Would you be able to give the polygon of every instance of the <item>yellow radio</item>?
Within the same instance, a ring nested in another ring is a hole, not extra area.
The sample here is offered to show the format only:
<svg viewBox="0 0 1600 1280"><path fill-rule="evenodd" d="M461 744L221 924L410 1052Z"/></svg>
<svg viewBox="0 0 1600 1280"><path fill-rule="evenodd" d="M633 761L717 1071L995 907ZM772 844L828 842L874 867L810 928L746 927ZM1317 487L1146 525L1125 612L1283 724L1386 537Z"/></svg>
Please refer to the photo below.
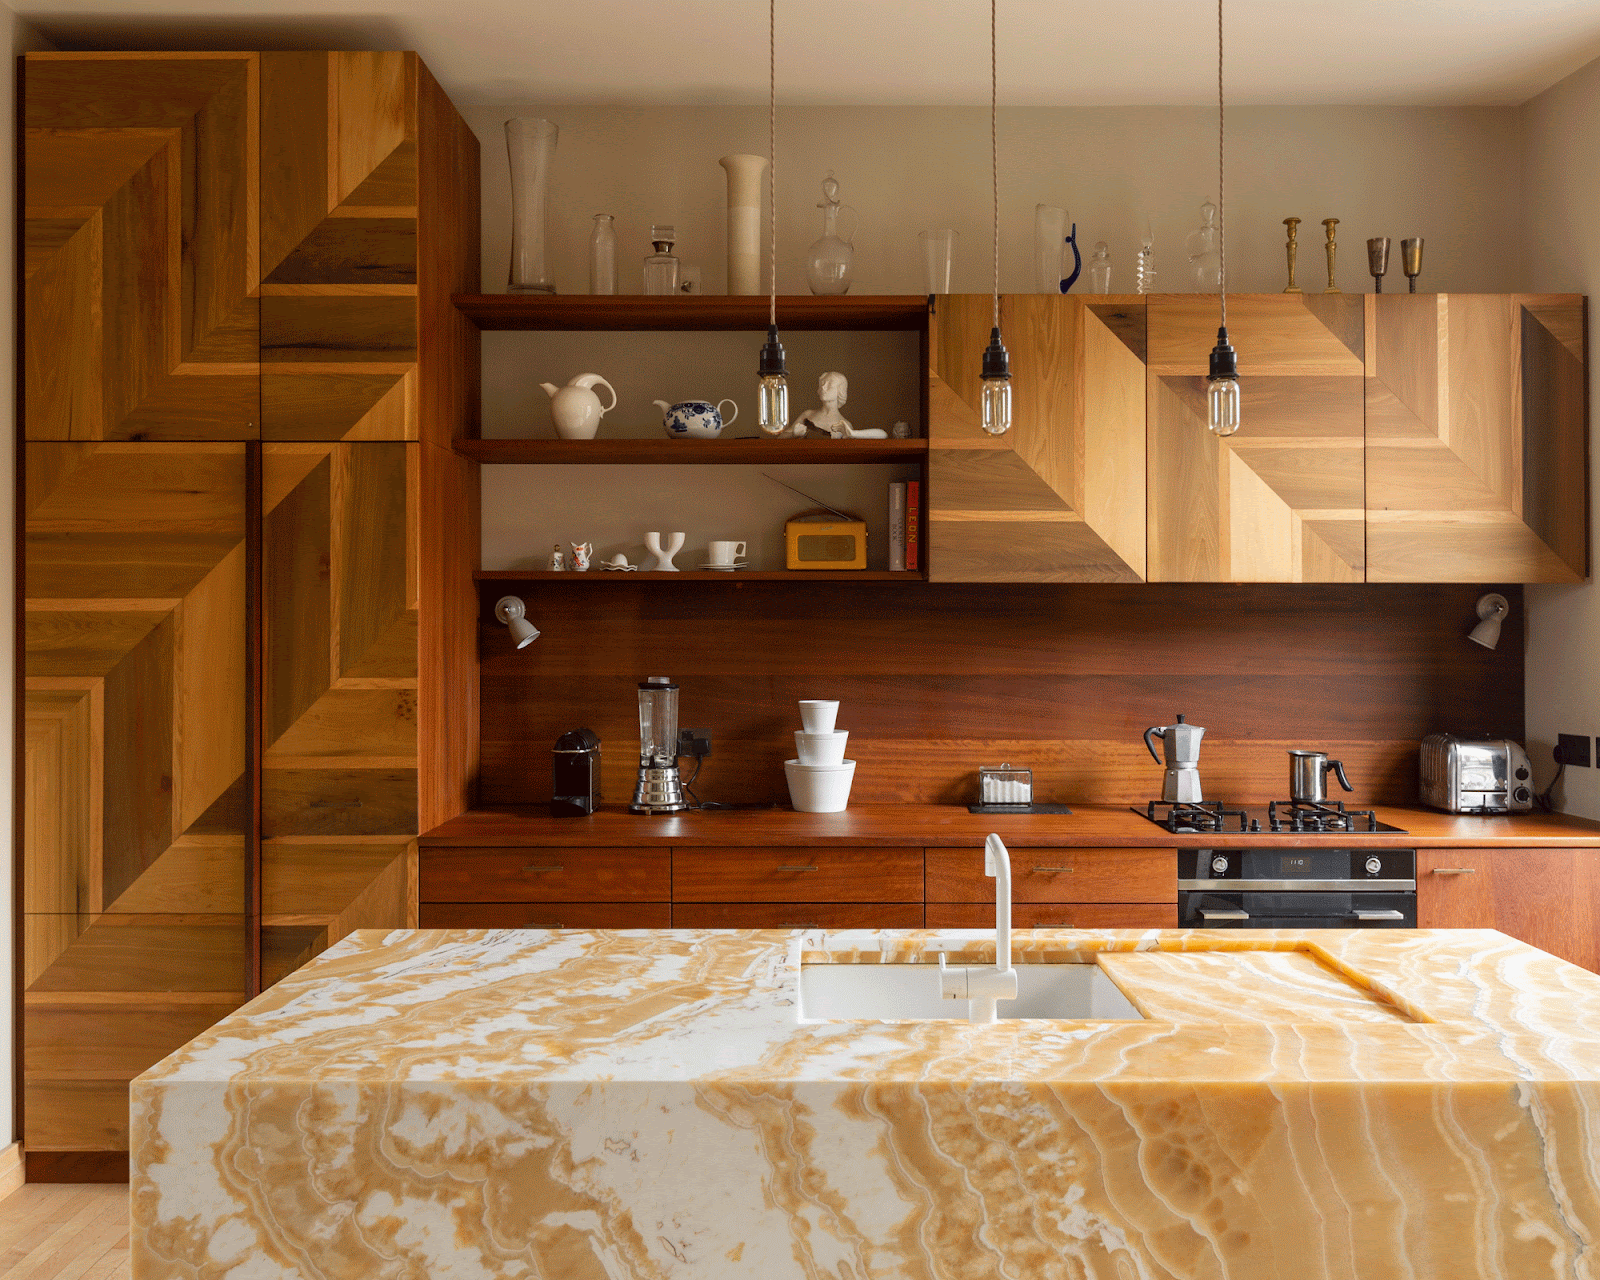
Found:
<svg viewBox="0 0 1600 1280"><path fill-rule="evenodd" d="M859 519L840 520L840 516L850 514L820 507L798 513L785 524L786 567L791 570L866 570L866 565L867 524Z"/></svg>

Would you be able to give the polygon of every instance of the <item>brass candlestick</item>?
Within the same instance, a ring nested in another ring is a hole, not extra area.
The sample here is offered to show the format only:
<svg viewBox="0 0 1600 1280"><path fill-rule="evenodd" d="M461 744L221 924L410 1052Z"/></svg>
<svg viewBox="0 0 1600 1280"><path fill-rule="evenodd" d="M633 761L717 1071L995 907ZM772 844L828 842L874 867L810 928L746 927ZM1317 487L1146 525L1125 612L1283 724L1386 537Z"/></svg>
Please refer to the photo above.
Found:
<svg viewBox="0 0 1600 1280"><path fill-rule="evenodd" d="M1297 242L1297 229L1301 219L1297 217L1284 218L1283 222L1287 229L1286 249L1288 272L1288 283L1283 293L1302 293L1301 289L1296 282Z"/></svg>
<svg viewBox="0 0 1600 1280"><path fill-rule="evenodd" d="M1375 279L1375 293L1381 294L1383 276L1386 275L1391 241L1387 236L1368 239L1369 272Z"/></svg>
<svg viewBox="0 0 1600 1280"><path fill-rule="evenodd" d="M1326 230L1326 248L1328 275L1328 285L1324 293L1340 293L1343 291L1337 287L1335 278L1337 249L1335 229L1340 220L1336 218L1326 218L1321 221Z"/></svg>
<svg viewBox="0 0 1600 1280"><path fill-rule="evenodd" d="M1416 279L1421 269L1424 240L1420 238L1407 238L1402 240L1402 266L1409 283L1409 292L1416 293Z"/></svg>

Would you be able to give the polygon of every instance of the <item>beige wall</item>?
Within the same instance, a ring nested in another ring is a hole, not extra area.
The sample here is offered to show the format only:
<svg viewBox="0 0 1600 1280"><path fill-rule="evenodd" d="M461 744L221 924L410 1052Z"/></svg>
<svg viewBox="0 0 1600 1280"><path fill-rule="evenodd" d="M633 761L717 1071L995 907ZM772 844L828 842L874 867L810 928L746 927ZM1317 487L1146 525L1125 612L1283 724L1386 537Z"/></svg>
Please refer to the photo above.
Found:
<svg viewBox="0 0 1600 1280"><path fill-rule="evenodd" d="M1591 294L1589 365L1592 379L1600 364L1592 297L1600 293L1600 62L1596 60L1523 107L1526 141L1524 184L1527 204L1528 286L1533 289ZM1530 587L1526 662L1528 735L1540 777L1549 776L1549 748L1561 731L1592 736L1600 731L1600 586L1592 582L1577 587ZM1566 811L1600 819L1600 769L1567 769L1561 793Z"/></svg>

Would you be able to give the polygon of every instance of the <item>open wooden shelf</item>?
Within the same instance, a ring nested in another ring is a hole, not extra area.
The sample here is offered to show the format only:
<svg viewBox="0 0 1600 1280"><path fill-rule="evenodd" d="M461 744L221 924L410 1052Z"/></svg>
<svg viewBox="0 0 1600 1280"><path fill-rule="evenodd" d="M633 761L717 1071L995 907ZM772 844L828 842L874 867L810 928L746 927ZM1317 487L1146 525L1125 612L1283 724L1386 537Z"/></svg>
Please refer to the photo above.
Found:
<svg viewBox="0 0 1600 1280"><path fill-rule="evenodd" d="M677 572L627 572L607 571L597 567L585 572L536 570L476 571L473 577L479 581L528 581L573 583L603 581L617 583L708 581L723 581L733 583L756 581L770 582L779 581L881 582L892 581L920 582L925 580L919 571L854 570L778 571L740 571L688 570Z"/></svg>
<svg viewBox="0 0 1600 1280"><path fill-rule="evenodd" d="M648 439L563 440L559 439L457 439L455 452L487 464L688 465L724 464L733 465L916 462L927 457L927 439L885 439L851 440L750 438L703 440L676 440L663 437Z"/></svg>
<svg viewBox="0 0 1600 1280"><path fill-rule="evenodd" d="M489 294L454 295L454 306L484 330L591 330L766 331L770 307L765 296L649 296L645 295L575 296ZM776 301L779 330L923 330L928 322L928 298L920 295L819 297L785 295Z"/></svg>

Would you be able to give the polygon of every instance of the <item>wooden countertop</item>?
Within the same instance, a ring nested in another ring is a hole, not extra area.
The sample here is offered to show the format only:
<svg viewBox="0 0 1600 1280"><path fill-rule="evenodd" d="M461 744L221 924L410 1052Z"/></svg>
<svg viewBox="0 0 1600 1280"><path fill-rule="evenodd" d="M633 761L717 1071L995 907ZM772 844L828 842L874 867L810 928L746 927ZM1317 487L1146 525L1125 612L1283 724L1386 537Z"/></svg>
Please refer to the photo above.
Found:
<svg viewBox="0 0 1600 1280"><path fill-rule="evenodd" d="M621 804L586 818L552 818L542 806L512 806L469 811L423 834L420 844L427 848L516 846L613 847L665 845L778 847L841 844L888 847L925 846L979 846L992 830L1017 847L1294 847L1336 844L1339 837L1277 833L1184 836L1169 833L1122 806L1081 806L1070 815L975 815L956 805L857 806L838 814L803 814L787 808L701 811L655 818L629 814ZM1418 809L1379 808L1379 819L1405 830L1405 835L1362 835L1358 841L1363 848L1600 846L1600 822L1559 814L1482 817L1457 816Z"/></svg>

